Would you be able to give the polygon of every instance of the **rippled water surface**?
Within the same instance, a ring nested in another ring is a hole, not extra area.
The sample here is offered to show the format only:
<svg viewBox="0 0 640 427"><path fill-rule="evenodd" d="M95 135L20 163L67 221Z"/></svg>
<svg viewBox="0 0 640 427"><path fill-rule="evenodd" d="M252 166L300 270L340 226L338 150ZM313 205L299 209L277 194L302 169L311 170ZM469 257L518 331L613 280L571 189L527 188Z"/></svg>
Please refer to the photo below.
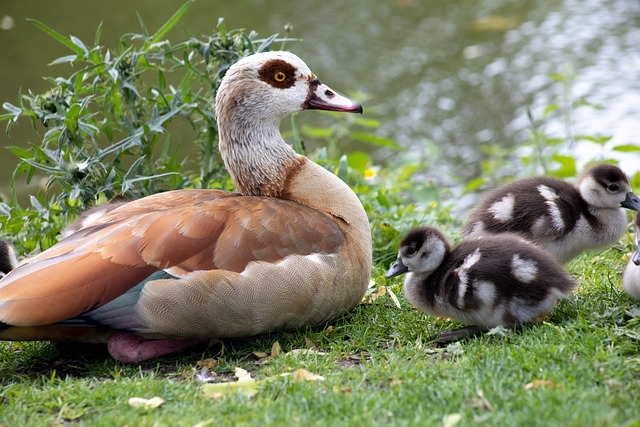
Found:
<svg viewBox="0 0 640 427"><path fill-rule="evenodd" d="M573 132L584 134L609 134L615 136L609 144L639 143L640 105L640 3L636 0L588 0L512 1L505 0L441 1L400 0L372 2L368 0L337 1L255 0L221 1L196 1L182 20L193 34L210 34L220 16L226 19L228 28L254 29L264 36L283 31L285 24L293 25L291 36L304 39L287 47L302 57L322 80L338 91L362 90L370 95L364 111L375 109L382 124L379 134L393 138L410 150L421 151L427 139L443 149L441 166L469 180L479 173L478 162L487 155L481 147L491 145L508 147L526 140L529 123L526 113L528 107L535 116L562 96L562 85L552 83L549 73L571 71L576 77L569 94L572 100L587 96L590 101L602 105L605 109L582 108L574 112ZM47 86L40 76L66 75L65 65L49 67L45 64L69 52L25 20L33 17L66 34L72 34L90 43L99 23L103 22L102 43L113 47L121 33L139 31L138 12L151 30L156 28L182 4L182 0L152 0L93 2L74 0L55 2L26 0L2 3L0 10L0 101L16 103L18 91L45 91ZM8 136L0 134L0 145L21 145L38 140L25 121ZM16 159L0 148L0 190L5 191ZM628 173L640 169L640 155L630 153L621 158ZM548 129L562 136L567 129L560 120ZM599 153L592 145L579 145L580 152ZM381 161L390 153L378 150L374 153ZM180 30L174 30L170 37L181 40Z"/></svg>

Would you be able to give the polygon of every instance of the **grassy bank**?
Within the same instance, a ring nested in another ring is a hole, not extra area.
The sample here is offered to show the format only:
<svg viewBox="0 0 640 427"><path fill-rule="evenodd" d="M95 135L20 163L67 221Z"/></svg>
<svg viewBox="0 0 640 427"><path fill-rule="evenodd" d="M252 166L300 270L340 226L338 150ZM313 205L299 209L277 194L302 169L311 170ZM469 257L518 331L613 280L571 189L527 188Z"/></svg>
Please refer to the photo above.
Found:
<svg viewBox="0 0 640 427"><path fill-rule="evenodd" d="M386 294L325 326L315 329L281 333L255 339L213 344L209 349L132 366L111 361L102 347L57 347L47 343L2 343L0 424L4 426L73 424L99 426L130 425L330 425L334 426L383 425L635 425L640 422L640 406L636 405L640 389L640 308L619 289L619 278L630 242L596 256L583 255L570 265L571 272L581 279L581 287L575 295L561 303L544 322L516 332L505 331L444 346L429 341L435 332L457 326L452 322L425 316L405 303L397 281L391 288L396 290L401 308ZM236 381L235 368L245 369L256 382L241 389L204 385ZM129 403L131 397L151 398L157 396L165 400L159 407L138 408Z"/></svg>

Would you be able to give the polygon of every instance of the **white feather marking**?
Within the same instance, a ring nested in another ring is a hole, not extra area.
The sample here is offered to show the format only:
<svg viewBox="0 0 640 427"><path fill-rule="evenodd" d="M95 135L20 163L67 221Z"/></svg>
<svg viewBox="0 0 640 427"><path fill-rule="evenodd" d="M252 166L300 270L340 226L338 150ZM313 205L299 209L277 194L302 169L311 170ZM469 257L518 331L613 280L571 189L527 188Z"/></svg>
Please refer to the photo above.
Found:
<svg viewBox="0 0 640 427"><path fill-rule="evenodd" d="M545 198L546 200L551 201L552 201L558 197L558 194L551 188L545 185L540 184L537 188L541 196Z"/></svg>
<svg viewBox="0 0 640 427"><path fill-rule="evenodd" d="M458 305L460 308L464 307L464 301L467 290L469 280L468 271L471 267L477 263L481 258L481 253L479 247L476 250L465 258L461 266L454 270L457 275L459 279L458 290Z"/></svg>
<svg viewBox="0 0 640 427"><path fill-rule="evenodd" d="M565 229L565 224L562 218L562 215L558 206L552 201L547 201L546 203L549 208L549 213L551 217L552 223L553 228L559 231Z"/></svg>
<svg viewBox="0 0 640 427"><path fill-rule="evenodd" d="M513 210L515 202L515 198L513 194L508 194L499 201L491 205L488 210L492 213L494 218L499 221L503 222L507 222L511 220L513 215Z"/></svg>
<svg viewBox="0 0 640 427"><path fill-rule="evenodd" d="M541 196L545 198L546 200L545 204L548 206L553 228L559 231L565 229L565 224L562 218L562 215L559 208L555 202L558 197L557 192L551 188L545 185L539 185L537 188Z"/></svg>
<svg viewBox="0 0 640 427"><path fill-rule="evenodd" d="M519 280L524 283L530 283L536 278L538 270L537 263L532 260L523 259L517 253L512 256L512 274Z"/></svg>

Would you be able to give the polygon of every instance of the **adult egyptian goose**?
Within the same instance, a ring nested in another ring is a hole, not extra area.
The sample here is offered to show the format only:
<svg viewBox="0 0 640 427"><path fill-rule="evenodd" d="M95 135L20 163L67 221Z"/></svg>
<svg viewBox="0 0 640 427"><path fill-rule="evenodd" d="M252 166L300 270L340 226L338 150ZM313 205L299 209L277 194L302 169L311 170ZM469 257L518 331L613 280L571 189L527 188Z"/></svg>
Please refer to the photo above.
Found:
<svg viewBox="0 0 640 427"><path fill-rule="evenodd" d="M452 250L444 235L434 227L422 227L411 230L400 242L397 259L385 275L389 278L408 272L404 285L405 298L423 312L437 316L445 316L473 326L438 334L436 340L449 341L484 332L490 328L500 326L514 328L522 324L535 321L549 312L560 298L564 297L577 287L577 283L554 257L530 242L515 235L506 233L466 239Z"/></svg>
<svg viewBox="0 0 640 427"><path fill-rule="evenodd" d="M636 249L629 261L622 275L622 284L623 288L628 295L636 299L640 300L640 213L636 214L635 227L635 241Z"/></svg>
<svg viewBox="0 0 640 427"><path fill-rule="evenodd" d="M616 166L608 164L596 164L583 172L576 186L564 181L548 177L537 177L524 179L499 187L486 195L469 214L468 220L462 231L463 235L470 236L507 232L516 233L550 251L564 264L584 251L608 246L620 239L627 226L626 214L622 208L640 210L640 199L633 193L627 176Z"/></svg>
<svg viewBox="0 0 640 427"><path fill-rule="evenodd" d="M0 282L0 320L5 326L0 339L59 339L108 341L109 354L124 362L137 362L187 348L213 338L250 336L282 329L321 324L357 306L368 286L372 260L371 236L367 216L357 196L337 176L295 152L282 138L278 127L283 118L302 109L317 109L344 112L362 112L361 105L337 94L319 81L302 60L289 52L267 52L246 57L229 68L219 87L215 106L220 138L218 148L240 194L216 190L179 190L154 195L124 204L97 217L57 244L10 272Z"/></svg>

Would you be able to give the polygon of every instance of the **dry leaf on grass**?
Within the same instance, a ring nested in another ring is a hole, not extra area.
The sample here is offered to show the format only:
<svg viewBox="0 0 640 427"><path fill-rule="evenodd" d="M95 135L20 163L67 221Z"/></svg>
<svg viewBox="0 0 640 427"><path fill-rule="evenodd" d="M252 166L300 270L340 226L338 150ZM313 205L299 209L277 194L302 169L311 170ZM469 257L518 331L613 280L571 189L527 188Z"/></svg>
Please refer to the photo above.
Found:
<svg viewBox="0 0 640 427"><path fill-rule="evenodd" d="M234 374L239 381L231 382L209 384L205 384L202 389L206 398L220 399L226 396L238 393L239 392L249 397L254 396L258 391L257 381L251 377L250 372L236 366Z"/></svg>
<svg viewBox="0 0 640 427"><path fill-rule="evenodd" d="M313 373L303 368L295 370L293 374L293 379L295 382L310 381L324 381L325 379L324 377Z"/></svg>
<svg viewBox="0 0 640 427"><path fill-rule="evenodd" d="M237 367L236 367L234 371L234 377L235 375L237 379L238 377L238 382L256 381L251 377L251 376L249 372L244 369Z"/></svg>
<svg viewBox="0 0 640 427"><path fill-rule="evenodd" d="M463 416L459 413L452 413L454 414L449 414L444 416L443 419L443 427L453 427L458 424L461 420Z"/></svg>
<svg viewBox="0 0 640 427"><path fill-rule="evenodd" d="M206 358L208 359L201 360L196 363L196 366L201 367L208 369L210 369L214 368L217 364L218 363L217 359L211 358Z"/></svg>
<svg viewBox="0 0 640 427"><path fill-rule="evenodd" d="M275 341L272 346L271 351L271 356L272 358L276 358L280 356L282 354L282 350L280 345L278 341Z"/></svg>
<svg viewBox="0 0 640 427"><path fill-rule="evenodd" d="M393 291L389 288L386 289L388 295L389 295L392 300L397 308L401 310L401 306L397 297Z"/></svg>
<svg viewBox="0 0 640 427"><path fill-rule="evenodd" d="M536 379L529 383L524 386L526 390L534 389L542 387L544 387L552 389L557 387L557 385L553 382L548 380Z"/></svg>
<svg viewBox="0 0 640 427"><path fill-rule="evenodd" d="M135 408L146 409L144 410L154 409L158 407L166 401L160 397L157 396L150 399L148 399L137 397L133 397L128 400L129 405Z"/></svg>

